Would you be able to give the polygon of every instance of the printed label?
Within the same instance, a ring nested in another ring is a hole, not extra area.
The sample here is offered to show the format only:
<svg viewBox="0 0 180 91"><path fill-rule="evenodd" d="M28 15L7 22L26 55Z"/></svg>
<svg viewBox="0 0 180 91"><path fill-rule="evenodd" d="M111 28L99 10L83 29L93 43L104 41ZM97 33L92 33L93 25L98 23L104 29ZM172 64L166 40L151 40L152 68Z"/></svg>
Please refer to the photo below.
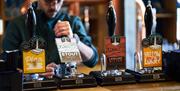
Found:
<svg viewBox="0 0 180 91"><path fill-rule="evenodd" d="M81 62L82 61L80 53L76 43L76 40L75 39L71 39L71 41L63 41L63 43L61 38L56 38L56 43L58 50L61 61L61 62L65 63L70 62Z"/></svg>
<svg viewBox="0 0 180 91"><path fill-rule="evenodd" d="M23 51L23 69L24 73L38 73L45 72L45 51L43 48L42 51L37 53L38 52L36 52L32 50L27 51Z"/></svg>
<svg viewBox="0 0 180 91"><path fill-rule="evenodd" d="M146 47L144 48L143 49L143 67L162 67L162 47L156 48L158 49L153 49L150 47Z"/></svg>
<svg viewBox="0 0 180 91"><path fill-rule="evenodd" d="M107 68L106 68L107 70L116 69L125 69L126 65L125 56L126 53L125 48L125 37L120 37L116 39L116 42L118 43L112 43L114 42L111 38L107 37L109 38L106 38L105 43L105 52L107 60Z"/></svg>

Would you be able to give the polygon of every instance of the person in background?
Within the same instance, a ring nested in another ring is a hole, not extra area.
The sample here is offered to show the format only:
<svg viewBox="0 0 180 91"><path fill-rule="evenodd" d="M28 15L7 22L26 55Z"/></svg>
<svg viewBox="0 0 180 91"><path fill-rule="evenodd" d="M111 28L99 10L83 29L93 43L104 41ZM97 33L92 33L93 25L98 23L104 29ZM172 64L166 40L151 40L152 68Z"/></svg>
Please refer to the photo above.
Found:
<svg viewBox="0 0 180 91"><path fill-rule="evenodd" d="M82 63L89 67L92 67L96 65L98 61L98 54L96 49L92 43L91 41L91 37L87 35L87 34L83 25L79 17L75 16L71 16L65 13L60 11L64 0L37 0L38 6L35 12L36 12L37 22L36 30L39 36L40 36L45 40L46 44L45 50L46 52L46 71L47 72L42 75L48 76L52 76L56 73L53 72L57 65L61 63L56 45L55 40L56 37L67 36L70 38L75 38L77 42L77 45L80 51L82 59ZM29 40L32 36L31 37L32 30L30 33L26 28L26 23L25 25L26 15L22 15L15 18L8 24L3 40L3 50L5 51L14 50L19 49L17 50L22 50L21 45L23 42ZM62 21L60 22L57 21Z"/></svg>

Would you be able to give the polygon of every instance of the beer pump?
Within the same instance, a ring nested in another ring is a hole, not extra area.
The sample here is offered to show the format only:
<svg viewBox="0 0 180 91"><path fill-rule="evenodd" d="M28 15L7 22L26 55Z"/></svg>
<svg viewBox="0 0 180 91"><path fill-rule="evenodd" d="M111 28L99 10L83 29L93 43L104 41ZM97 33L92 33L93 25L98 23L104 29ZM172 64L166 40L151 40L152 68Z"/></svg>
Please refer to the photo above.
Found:
<svg viewBox="0 0 180 91"><path fill-rule="evenodd" d="M77 68L78 66L82 61L81 55L79 49L78 50L77 40L74 38L70 38L67 36L61 36L63 37L59 37L55 38L56 44L58 51L61 62L58 66L55 73L56 73L55 77L57 78L58 82L58 87L61 89L69 88L86 87L92 87L97 86L97 85L96 81L94 77L83 73L79 73ZM60 20L57 22L61 22ZM74 36L76 36L75 34Z"/></svg>
<svg viewBox="0 0 180 91"><path fill-rule="evenodd" d="M151 2L150 0L148 2L147 8L146 6L145 17L146 35L146 39L145 37L142 41L142 53L136 53L135 56L135 71L134 71L127 69L126 70L126 71L135 75L137 81L139 82L143 82L160 81L164 81L166 80L166 76L163 71L163 67L162 52L162 36L156 33L156 11L152 9Z"/></svg>
<svg viewBox="0 0 180 91"><path fill-rule="evenodd" d="M128 83L135 83L135 79L133 75L130 74L125 72L126 65L125 58L125 37L116 35L115 34L116 19L116 15L114 7L113 2L114 1L110 0L107 12L107 16L106 16L108 28L108 36L105 40L106 49L105 47L105 53L102 53L101 58L100 56L101 64L101 71L94 71L90 72L90 75L93 75L96 79L98 84L102 86L105 85L121 84Z"/></svg>
<svg viewBox="0 0 180 91"><path fill-rule="evenodd" d="M64 37L57 38L55 39L59 54L61 62L58 66L55 73L56 73L55 78L56 78L58 82L57 84L60 89L72 88L87 87L92 87L97 86L97 84L95 78L91 76L87 75L83 73L79 73L77 68L79 63L82 62L81 56L78 48L76 42L77 44L76 39L67 37L68 36L62 36Z"/></svg>
<svg viewBox="0 0 180 91"><path fill-rule="evenodd" d="M57 85L55 80L54 78L50 78L42 77L38 74L46 71L45 66L46 68L45 61L45 49L44 51L45 45L45 41L42 37L38 36L36 29L37 23L36 19L36 15L33 6L32 8L32 4L30 4L26 16L27 14L26 23L27 31L31 33L33 35L31 35L29 40L23 41L23 43L21 45L22 50L23 66L23 86L23 91L36 90L42 90L57 89Z"/></svg>

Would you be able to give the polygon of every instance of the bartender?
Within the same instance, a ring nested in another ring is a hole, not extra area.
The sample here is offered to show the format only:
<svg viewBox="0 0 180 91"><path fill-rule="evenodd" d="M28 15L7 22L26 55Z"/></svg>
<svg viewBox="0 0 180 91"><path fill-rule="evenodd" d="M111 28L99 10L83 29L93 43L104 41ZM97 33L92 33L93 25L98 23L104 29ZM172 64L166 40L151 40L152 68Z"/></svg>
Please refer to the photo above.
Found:
<svg viewBox="0 0 180 91"><path fill-rule="evenodd" d="M96 49L93 45L91 41L91 37L87 35L87 34L83 25L79 17L75 16L71 16L61 11L60 12L64 0L37 0L38 6L35 12L36 12L37 23L36 30L39 36L40 36L45 40L46 44L45 48L46 54L46 73L43 73L44 76L48 77L48 76L52 77L55 73L53 72L57 65L61 63L58 52L55 40L56 37L68 36L70 38L74 38L76 39L78 48L80 51L82 59L82 63L89 67L92 67L96 65L98 60L98 54ZM29 32L27 29L25 21L26 21L26 15L22 15L15 18L9 23L3 39L3 49L4 51L17 50L17 49L22 51L22 49L21 44L25 41L29 40L32 36L32 32Z"/></svg>

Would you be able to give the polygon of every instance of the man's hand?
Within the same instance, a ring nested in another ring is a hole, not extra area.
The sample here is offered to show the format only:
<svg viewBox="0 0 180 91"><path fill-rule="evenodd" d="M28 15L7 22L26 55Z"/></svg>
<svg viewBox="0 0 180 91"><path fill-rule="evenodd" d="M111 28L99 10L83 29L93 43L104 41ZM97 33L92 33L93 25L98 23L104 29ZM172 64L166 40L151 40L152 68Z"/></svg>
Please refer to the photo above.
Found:
<svg viewBox="0 0 180 91"><path fill-rule="evenodd" d="M52 78L54 74L55 75L54 71L56 67L57 69L57 64L53 63L51 63L47 65L46 68L46 73L43 73L39 75L44 76L48 78Z"/></svg>
<svg viewBox="0 0 180 91"><path fill-rule="evenodd" d="M56 24L53 30L54 30L56 37L67 36L70 38L74 37L73 36L73 34L71 28L71 27L68 21L61 21L59 20Z"/></svg>

